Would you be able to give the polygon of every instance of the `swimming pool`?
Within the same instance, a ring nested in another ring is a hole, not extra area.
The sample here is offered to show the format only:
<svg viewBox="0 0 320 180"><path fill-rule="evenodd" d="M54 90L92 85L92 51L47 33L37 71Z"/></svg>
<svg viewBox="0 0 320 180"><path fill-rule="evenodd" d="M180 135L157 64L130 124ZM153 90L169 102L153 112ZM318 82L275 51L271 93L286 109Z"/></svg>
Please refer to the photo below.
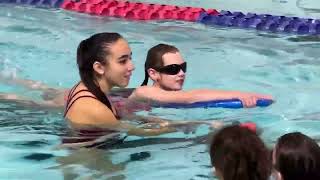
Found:
<svg viewBox="0 0 320 180"><path fill-rule="evenodd" d="M215 28L193 23L176 21L146 22L127 21L115 18L99 17L53 9L49 10L29 7L6 5L0 5L0 72L4 75L39 80L55 87L69 87L79 79L75 62L75 52L79 41L96 32L107 31L116 31L122 34L128 39L133 50L133 57L136 68L129 86L134 87L139 85L143 79L143 65L147 49L160 42L174 44L180 49L189 65L185 89L200 88L213 88L249 91L272 94L278 102L269 107L249 109L192 109L184 110L158 109L144 113L177 120L182 119L236 119L242 121L252 120L265 130L261 136L270 146L278 136L286 132L298 130L316 138L320 137L318 129L320 128L317 94L320 86L320 66L319 38L281 35L236 29ZM110 150L67 151L54 149L60 142L60 138L67 130L61 112L42 109L33 109L6 102L0 102L0 150L1 156L0 179L140 179L212 179L210 162L205 143L201 137L209 132L205 127L200 127L195 134L187 134L177 133L149 139L129 138L126 146ZM276 14L281 13L288 15L295 13L299 16L320 17L316 11L307 12L298 8L291 2L268 2L273 6L253 5L247 8L240 4L238 10L259 12L266 11ZM13 92L37 98L39 92L26 92L25 89L0 83L0 92ZM223 5L222 1L216 1L216 7L207 2L194 1L192 5L234 10L232 4ZM183 5L189 2L183 1L175 4Z"/></svg>

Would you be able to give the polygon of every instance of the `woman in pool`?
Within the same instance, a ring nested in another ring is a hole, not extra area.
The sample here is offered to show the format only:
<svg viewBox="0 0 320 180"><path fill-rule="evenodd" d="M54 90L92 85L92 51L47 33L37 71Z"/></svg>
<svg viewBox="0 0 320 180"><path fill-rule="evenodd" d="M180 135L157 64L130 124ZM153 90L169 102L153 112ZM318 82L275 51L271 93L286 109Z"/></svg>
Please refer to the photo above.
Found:
<svg viewBox="0 0 320 180"><path fill-rule="evenodd" d="M66 101L64 116L69 122L77 137L67 138L63 140L65 146L84 146L88 147L95 146L108 146L124 139L119 136L122 131L129 135L146 136L154 136L177 131L177 129L167 124L161 124L156 128L148 128L148 126L137 126L124 121L120 121L116 110L106 95L114 87L125 87L129 84L130 77L134 69L134 66L131 60L132 53L127 41L117 33L100 33L92 36L79 44L77 52L77 60L81 81L74 86L69 92Z"/></svg>
<svg viewBox="0 0 320 180"><path fill-rule="evenodd" d="M202 89L183 91L182 89L186 75L187 65L179 51L176 47L165 44L158 44L150 49L148 52L145 64L145 78L141 87L138 87L129 97L130 100L147 101L153 101L163 103L192 103L196 102L217 100L232 99L240 99L245 107L251 107L255 106L258 99L272 99L272 97L270 96L253 93L247 93L235 91L212 90ZM147 86L149 77L153 82L153 86Z"/></svg>

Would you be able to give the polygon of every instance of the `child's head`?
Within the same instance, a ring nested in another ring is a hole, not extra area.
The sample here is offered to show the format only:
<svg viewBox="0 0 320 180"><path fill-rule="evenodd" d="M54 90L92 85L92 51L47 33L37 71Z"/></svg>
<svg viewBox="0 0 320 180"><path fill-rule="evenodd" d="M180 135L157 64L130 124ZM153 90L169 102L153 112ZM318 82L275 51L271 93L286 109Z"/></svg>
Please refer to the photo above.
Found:
<svg viewBox="0 0 320 180"><path fill-rule="evenodd" d="M184 83L186 70L187 69L187 65L182 56L177 48L171 45L165 44L158 44L150 49L148 52L145 64L145 78L142 85L147 85L149 77L151 78L155 86L159 87L165 90L174 91L181 90Z"/></svg>
<svg viewBox="0 0 320 180"><path fill-rule="evenodd" d="M211 145L210 150L211 162L215 169L217 177L222 180L267 180L271 173L271 159L270 154L267 148L263 142L258 136L255 132L245 127L236 125L234 126L229 126L222 129L214 135Z"/></svg>
<svg viewBox="0 0 320 180"><path fill-rule="evenodd" d="M111 107L109 102L105 95L105 92L102 92L101 88L101 84L105 87L111 88L115 86L124 87L128 85L134 66L131 60L131 49L128 43L121 35L117 33L104 32L95 34L88 38L80 42L77 51L77 62L80 76L81 80L91 93L95 95L97 99L109 107Z"/></svg>
<svg viewBox="0 0 320 180"><path fill-rule="evenodd" d="M273 161L274 167L278 172L278 179L287 180L300 180L304 179L309 180L320 180L320 148L318 144L314 140L307 136L299 132L294 132L290 133L284 135L279 138L277 143L273 151Z"/></svg>

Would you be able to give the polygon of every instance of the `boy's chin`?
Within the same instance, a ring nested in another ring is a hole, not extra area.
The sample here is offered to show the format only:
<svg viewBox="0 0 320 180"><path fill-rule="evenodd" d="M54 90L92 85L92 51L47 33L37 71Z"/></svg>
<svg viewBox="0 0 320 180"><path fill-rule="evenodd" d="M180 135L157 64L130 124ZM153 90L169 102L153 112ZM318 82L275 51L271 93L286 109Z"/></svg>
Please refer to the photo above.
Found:
<svg viewBox="0 0 320 180"><path fill-rule="evenodd" d="M182 87L176 87L171 89L173 90L171 91L178 91L182 90Z"/></svg>
<svg viewBox="0 0 320 180"><path fill-rule="evenodd" d="M124 84L119 84L118 87L120 88L124 88L128 86L128 83Z"/></svg>

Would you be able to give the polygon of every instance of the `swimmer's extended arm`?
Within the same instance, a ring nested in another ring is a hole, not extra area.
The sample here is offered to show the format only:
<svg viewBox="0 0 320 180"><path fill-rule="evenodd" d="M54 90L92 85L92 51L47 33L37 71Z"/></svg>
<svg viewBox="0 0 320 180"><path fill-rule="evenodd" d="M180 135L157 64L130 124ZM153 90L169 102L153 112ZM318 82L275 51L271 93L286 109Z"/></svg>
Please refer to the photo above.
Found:
<svg viewBox="0 0 320 180"><path fill-rule="evenodd" d="M123 119L133 122L132 121L142 125L138 126L140 127L149 128L147 129L162 128L167 127L176 129L176 131L182 132L187 134L191 132L195 132L197 128L201 125L205 125L209 127L211 129L218 129L226 125L225 124L225 123L229 124L234 122L235 121L226 122L218 120L170 120L168 119L151 116L144 116L132 114L133 115L127 116Z"/></svg>
<svg viewBox="0 0 320 180"><path fill-rule="evenodd" d="M126 115L121 117L121 119L123 119L131 121L131 120L135 121L139 123L139 122L144 123L163 123L172 121L172 120L161 118L153 116L147 116L137 115L133 113Z"/></svg>
<svg viewBox="0 0 320 180"><path fill-rule="evenodd" d="M170 125L171 127L174 126L190 126L194 125L196 126L204 124L210 125L211 127L218 128L221 124L222 121L215 121L217 120L211 121L198 120L188 121L181 121L171 120L163 118L152 116L144 116L138 115L133 112L146 109L146 106L151 106L147 103L135 101L134 101L122 98L113 98L112 96L108 98L114 103L114 106L117 112L121 117L121 119L130 120L128 121L133 121L139 124L145 123L157 125L162 126L166 126Z"/></svg>
<svg viewBox="0 0 320 180"><path fill-rule="evenodd" d="M91 98L85 99L87 98L82 98L77 101L77 103L81 103L81 105L77 104L74 104L73 107L77 106L77 112L72 112L72 109L69 110L67 117L74 126L78 128L96 128L112 130L123 132L125 132L129 135L146 136L156 136L162 134L170 133L172 132L176 132L176 128L166 127L161 127L158 129L146 129L130 123L123 121L117 120L113 114L110 109L109 109L103 104L95 99Z"/></svg>
<svg viewBox="0 0 320 180"><path fill-rule="evenodd" d="M4 93L0 93L0 101L4 101L10 103L15 103L15 104L31 108L42 108L46 109L47 108L60 108L54 105L56 104L50 101L37 101L31 100L25 97L19 96L15 94Z"/></svg>
<svg viewBox="0 0 320 180"><path fill-rule="evenodd" d="M272 97L268 95L257 94L255 93L248 93L236 91L213 90L201 89L197 90L181 91L169 91L163 90L159 88L150 86L143 86L136 89L128 99L134 100L147 101L154 101L162 103L189 103L209 101L218 100L233 99L237 99L241 100L245 107L250 107L255 106L258 99L272 99Z"/></svg>
<svg viewBox="0 0 320 180"><path fill-rule="evenodd" d="M0 79L1 81L10 85L17 85L22 86L28 89L33 90L46 90L50 88L50 87L43 83L39 81L36 81L28 79L22 79L15 77L6 77L0 76Z"/></svg>
<svg viewBox="0 0 320 180"><path fill-rule="evenodd" d="M47 108L63 108L64 104L64 101L63 96L66 89L59 89L50 87L44 83L39 81L36 81L28 79L21 79L14 77L4 77L0 75L0 81L10 85L16 85L21 86L29 90L43 91L42 92L42 101L34 101L23 97L19 97L18 100L23 102L17 102L17 103L29 105L30 104L34 104ZM6 99L10 100L14 100L11 97ZM32 102L34 103L29 103Z"/></svg>

